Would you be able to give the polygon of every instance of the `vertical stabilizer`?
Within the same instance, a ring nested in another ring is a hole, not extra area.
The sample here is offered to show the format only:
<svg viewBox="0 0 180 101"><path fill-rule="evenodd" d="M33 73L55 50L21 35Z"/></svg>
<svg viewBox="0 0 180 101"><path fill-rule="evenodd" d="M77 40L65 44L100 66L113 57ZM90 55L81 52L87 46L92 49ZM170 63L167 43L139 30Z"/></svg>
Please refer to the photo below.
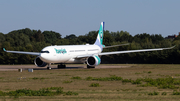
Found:
<svg viewBox="0 0 180 101"><path fill-rule="evenodd" d="M100 28L98 33L96 41L95 41L94 45L98 45L101 49L102 52L103 48L103 36L104 26L104 22L101 22Z"/></svg>

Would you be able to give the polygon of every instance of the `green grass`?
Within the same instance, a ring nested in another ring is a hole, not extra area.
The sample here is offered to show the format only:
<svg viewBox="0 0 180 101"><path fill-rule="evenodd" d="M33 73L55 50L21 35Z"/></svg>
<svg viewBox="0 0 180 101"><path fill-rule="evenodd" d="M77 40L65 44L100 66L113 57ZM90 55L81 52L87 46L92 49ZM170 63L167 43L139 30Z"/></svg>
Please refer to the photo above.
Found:
<svg viewBox="0 0 180 101"><path fill-rule="evenodd" d="M0 96L14 96L16 98L20 96L52 96L64 94L65 95L78 95L78 93L70 91L66 92L63 91L63 87L51 87L49 88L45 88L38 90L24 89L20 89L13 91L6 92L0 91ZM56 91L53 91L54 90Z"/></svg>
<svg viewBox="0 0 180 101"><path fill-rule="evenodd" d="M70 78L72 79L81 80L81 77L77 76L75 77Z"/></svg>
<svg viewBox="0 0 180 101"><path fill-rule="evenodd" d="M119 77L115 75L111 75L110 77L87 77L86 80L91 81L91 80L94 81L118 81L122 80L122 77Z"/></svg>
<svg viewBox="0 0 180 101"><path fill-rule="evenodd" d="M89 87L100 87L99 83L91 83Z"/></svg>
<svg viewBox="0 0 180 101"><path fill-rule="evenodd" d="M155 91L153 92L148 93L148 95L159 95L159 93Z"/></svg>
<svg viewBox="0 0 180 101"><path fill-rule="evenodd" d="M63 81L63 83L72 83L74 81L70 81L67 80Z"/></svg>
<svg viewBox="0 0 180 101"><path fill-rule="evenodd" d="M36 80L40 79L39 80L47 79L43 77L40 78L36 77L34 77L30 79Z"/></svg>
<svg viewBox="0 0 180 101"><path fill-rule="evenodd" d="M173 89L178 89L180 85L180 80L179 79L171 78L173 77L170 77L166 78L156 78L158 79L146 78L141 81L143 81L147 83L143 85L140 86L144 87L151 86L157 87L163 89L168 89L166 88Z"/></svg>
<svg viewBox="0 0 180 101"><path fill-rule="evenodd" d="M180 95L180 92L176 91L173 91L173 95Z"/></svg>
<svg viewBox="0 0 180 101"><path fill-rule="evenodd" d="M164 100L178 101L180 93L180 75L179 77L180 71L180 65L164 64L115 64L111 66L128 66L128 68L119 68L83 69L79 68L73 69L62 69L42 70L34 70L32 74L27 71L20 72L14 71L0 71L0 85L1 83L0 90L0 99L5 100L14 100L14 98L18 98L18 100L44 100L48 101L57 100L64 100L75 101L73 100L81 101L102 100L106 101L113 100L120 100L127 101L132 100L136 101L143 100L153 101ZM36 94L27 94L24 92L35 92L43 95L36 96ZM24 77L26 79L16 79L20 77ZM110 66L110 64L106 64Z"/></svg>
<svg viewBox="0 0 180 101"><path fill-rule="evenodd" d="M162 92L161 96L162 95L167 95L167 93L166 92Z"/></svg>
<svg viewBox="0 0 180 101"><path fill-rule="evenodd" d="M153 73L150 71L148 71L148 73Z"/></svg>
<svg viewBox="0 0 180 101"><path fill-rule="evenodd" d="M123 78L122 83L128 83L132 81L131 79L124 79Z"/></svg>

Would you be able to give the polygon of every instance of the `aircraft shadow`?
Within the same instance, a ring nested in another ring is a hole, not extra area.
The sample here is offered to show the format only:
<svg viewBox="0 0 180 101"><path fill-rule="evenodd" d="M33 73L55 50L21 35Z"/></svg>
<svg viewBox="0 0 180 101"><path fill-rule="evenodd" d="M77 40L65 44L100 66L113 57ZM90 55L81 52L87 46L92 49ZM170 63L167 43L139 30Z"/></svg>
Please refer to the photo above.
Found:
<svg viewBox="0 0 180 101"><path fill-rule="evenodd" d="M51 70L55 70L66 69L86 69L82 66L80 67L70 67L62 68L52 67ZM31 68L34 70L47 70L47 68ZM28 68L26 68L26 69L30 69ZM25 69L25 68L24 68L24 69Z"/></svg>

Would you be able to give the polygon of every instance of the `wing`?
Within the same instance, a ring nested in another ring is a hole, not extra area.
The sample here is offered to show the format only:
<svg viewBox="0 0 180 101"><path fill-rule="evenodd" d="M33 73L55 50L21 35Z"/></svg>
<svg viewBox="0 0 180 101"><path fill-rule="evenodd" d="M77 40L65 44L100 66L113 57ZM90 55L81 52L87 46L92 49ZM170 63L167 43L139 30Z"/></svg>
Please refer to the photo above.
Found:
<svg viewBox="0 0 180 101"><path fill-rule="evenodd" d="M99 56L104 55L109 55L116 54L129 53L138 52L142 52L153 51L162 50L171 49L175 47L175 46L167 48L163 48L149 49L135 50L122 51L110 52L99 53L98 55L101 55Z"/></svg>
<svg viewBox="0 0 180 101"><path fill-rule="evenodd" d="M171 49L175 47L175 46L167 48L163 48L149 49L135 50L122 51L110 52L98 53L100 54L96 53L98 54L86 54L77 56L74 58L85 58L95 55L100 55L98 56L107 55L118 54L127 53L140 52L154 51L161 50Z"/></svg>
<svg viewBox="0 0 180 101"><path fill-rule="evenodd" d="M107 46L103 47L103 48L107 48L116 47L120 46L129 45L129 43L125 44L121 44L119 45Z"/></svg>
<svg viewBox="0 0 180 101"><path fill-rule="evenodd" d="M17 53L22 54L35 55L40 55L40 53L36 52L30 52L18 51L9 51L4 49L6 48L3 48L4 51L10 53Z"/></svg>

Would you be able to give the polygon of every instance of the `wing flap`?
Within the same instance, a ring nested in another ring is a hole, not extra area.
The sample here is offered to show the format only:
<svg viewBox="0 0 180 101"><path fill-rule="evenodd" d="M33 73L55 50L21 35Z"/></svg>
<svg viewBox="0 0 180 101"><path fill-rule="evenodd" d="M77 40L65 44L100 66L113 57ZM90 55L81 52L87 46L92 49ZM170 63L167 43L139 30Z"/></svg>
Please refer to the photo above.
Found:
<svg viewBox="0 0 180 101"><path fill-rule="evenodd" d="M95 55L93 54L88 54L84 55L80 55L75 57L76 58L84 58L89 57Z"/></svg>
<svg viewBox="0 0 180 101"><path fill-rule="evenodd" d="M108 48L121 46L128 45L130 44L128 43L124 44L116 45L110 46L106 46L102 48Z"/></svg>

